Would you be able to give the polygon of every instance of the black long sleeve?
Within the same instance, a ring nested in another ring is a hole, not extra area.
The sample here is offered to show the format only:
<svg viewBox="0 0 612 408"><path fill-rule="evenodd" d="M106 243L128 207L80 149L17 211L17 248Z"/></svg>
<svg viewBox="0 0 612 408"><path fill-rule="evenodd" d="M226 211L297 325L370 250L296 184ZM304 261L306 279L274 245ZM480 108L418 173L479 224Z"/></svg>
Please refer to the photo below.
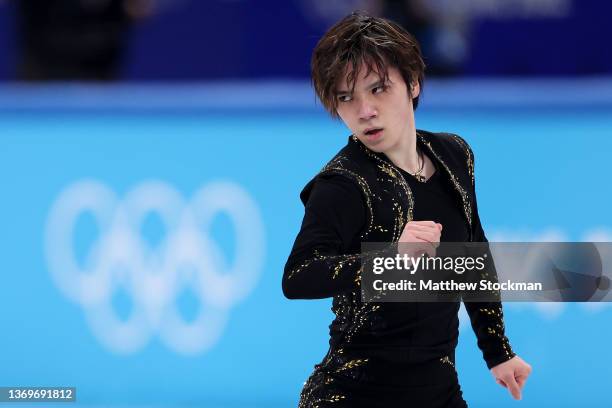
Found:
<svg viewBox="0 0 612 408"><path fill-rule="evenodd" d="M516 355L511 348L509 341L505 334L505 329L502 305L500 301L494 302L472 302L468 301L463 303L470 318L472 329L476 335L478 346L482 352L483 356L488 368L491 368L510 359ZM488 242L482 226L478 212L475 190L475 186L473 186L474 207L474 223L473 227L474 235L473 242ZM487 274L486 278L491 281L497 282L497 275L495 269L491 252L487 248L487 256L491 261L491 268L487 269Z"/></svg>
<svg viewBox="0 0 612 408"><path fill-rule="evenodd" d="M317 179L305 204L305 212L302 224L285 267L282 282L283 292L288 299L312 299L330 297L345 292L359 289L358 274L360 260L358 236L366 221L366 211L361 193L353 182L343 176L337 175Z"/></svg>

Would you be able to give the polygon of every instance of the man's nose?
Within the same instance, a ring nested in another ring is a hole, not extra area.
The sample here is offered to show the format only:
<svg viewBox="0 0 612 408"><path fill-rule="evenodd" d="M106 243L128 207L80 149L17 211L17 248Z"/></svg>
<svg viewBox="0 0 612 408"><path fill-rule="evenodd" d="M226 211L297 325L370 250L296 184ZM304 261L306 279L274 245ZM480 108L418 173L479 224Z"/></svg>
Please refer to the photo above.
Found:
<svg viewBox="0 0 612 408"><path fill-rule="evenodd" d="M369 120L376 117L378 113L376 108L374 104L367 98L363 98L360 103L359 108L359 115L360 119L365 120Z"/></svg>

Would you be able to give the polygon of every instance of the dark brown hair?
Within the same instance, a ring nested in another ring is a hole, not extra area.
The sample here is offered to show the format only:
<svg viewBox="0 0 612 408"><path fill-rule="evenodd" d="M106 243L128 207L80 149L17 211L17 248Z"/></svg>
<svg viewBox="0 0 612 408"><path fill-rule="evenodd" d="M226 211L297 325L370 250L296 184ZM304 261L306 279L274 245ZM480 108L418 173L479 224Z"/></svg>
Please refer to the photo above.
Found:
<svg viewBox="0 0 612 408"><path fill-rule="evenodd" d="M347 68L349 73L347 80L352 92L363 62L367 68L366 75L373 71L386 81L388 77L388 67L393 66L399 70L407 86L410 95L412 83L418 82L422 90L425 66L418 43L413 36L396 23L385 19L371 16L361 12L356 12L347 16L330 28L319 41L313 52L311 63L312 82L317 95L326 109L334 117L338 117L337 110L336 86ZM412 99L414 110L418 105L418 96Z"/></svg>

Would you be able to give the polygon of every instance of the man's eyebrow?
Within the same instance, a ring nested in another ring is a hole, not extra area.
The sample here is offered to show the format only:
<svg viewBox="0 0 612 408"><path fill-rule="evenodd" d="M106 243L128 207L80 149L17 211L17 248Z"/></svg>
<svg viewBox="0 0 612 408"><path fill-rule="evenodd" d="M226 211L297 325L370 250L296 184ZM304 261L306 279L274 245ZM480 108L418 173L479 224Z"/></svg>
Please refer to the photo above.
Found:
<svg viewBox="0 0 612 408"><path fill-rule="evenodd" d="M366 88L367 89L372 89L378 87L379 87L385 84L385 80L383 79L379 79L379 80L373 83Z"/></svg>
<svg viewBox="0 0 612 408"><path fill-rule="evenodd" d="M384 85L386 81L384 79L380 79L368 86L364 89L372 89ZM337 96L344 95L350 95L352 91L344 90L336 90L335 92Z"/></svg>
<svg viewBox="0 0 612 408"><path fill-rule="evenodd" d="M350 91L346 90L336 90L335 93L337 95L347 95L351 93Z"/></svg>

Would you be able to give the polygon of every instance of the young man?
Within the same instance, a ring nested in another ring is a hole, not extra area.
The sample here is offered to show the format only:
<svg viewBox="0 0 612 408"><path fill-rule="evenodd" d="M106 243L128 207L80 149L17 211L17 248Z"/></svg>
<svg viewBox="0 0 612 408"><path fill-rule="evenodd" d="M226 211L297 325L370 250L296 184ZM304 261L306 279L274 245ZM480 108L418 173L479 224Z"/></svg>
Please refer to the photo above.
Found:
<svg viewBox="0 0 612 408"><path fill-rule="evenodd" d="M312 77L316 94L332 116L341 118L352 133L347 144L306 186L300 195L306 209L304 219L284 271L283 290L286 297L307 299L333 297L333 310L336 316L330 327L330 350L304 385L299 407L465 407L454 366L454 353L458 337L458 302L418 303L366 303L361 301L359 252L362 242L416 242L436 248L438 242L487 241L477 211L473 172L473 154L467 143L457 135L416 130L414 115L424 78L424 65L418 44L411 35L392 22L362 14L352 14L334 25L317 44L312 57ZM510 390L513 397L519 399L531 367L514 353L504 333L501 302L465 302L466 308L485 360L497 382Z"/></svg>

